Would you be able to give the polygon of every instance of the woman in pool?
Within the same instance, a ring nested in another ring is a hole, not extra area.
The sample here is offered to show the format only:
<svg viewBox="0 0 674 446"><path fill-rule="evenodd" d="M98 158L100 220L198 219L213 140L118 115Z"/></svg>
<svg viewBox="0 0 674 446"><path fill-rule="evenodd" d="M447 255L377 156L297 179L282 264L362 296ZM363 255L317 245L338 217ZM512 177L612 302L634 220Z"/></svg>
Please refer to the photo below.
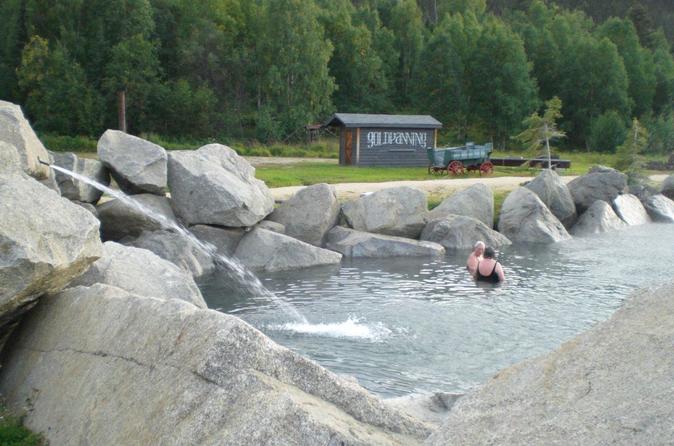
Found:
<svg viewBox="0 0 674 446"><path fill-rule="evenodd" d="M493 283L503 282L505 278L502 266L495 258L495 252L492 247L487 247L484 252L483 259L477 265L475 273L475 279L478 281Z"/></svg>

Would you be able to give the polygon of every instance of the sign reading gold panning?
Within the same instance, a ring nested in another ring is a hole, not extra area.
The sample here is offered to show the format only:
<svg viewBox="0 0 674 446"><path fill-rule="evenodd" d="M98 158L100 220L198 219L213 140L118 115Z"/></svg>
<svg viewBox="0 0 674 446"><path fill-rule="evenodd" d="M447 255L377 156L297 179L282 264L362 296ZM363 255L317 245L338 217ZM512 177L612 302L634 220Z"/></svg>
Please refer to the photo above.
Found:
<svg viewBox="0 0 674 446"><path fill-rule="evenodd" d="M408 147L426 149L428 146L428 132L398 131L368 131L366 135L367 144L367 148L371 148L394 145L399 146L404 145Z"/></svg>

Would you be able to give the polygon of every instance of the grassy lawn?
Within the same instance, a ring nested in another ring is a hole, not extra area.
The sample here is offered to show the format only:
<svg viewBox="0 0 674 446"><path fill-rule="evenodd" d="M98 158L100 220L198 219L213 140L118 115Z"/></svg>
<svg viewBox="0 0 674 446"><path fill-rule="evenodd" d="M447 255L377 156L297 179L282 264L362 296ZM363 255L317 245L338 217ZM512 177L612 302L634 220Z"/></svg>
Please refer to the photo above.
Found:
<svg viewBox="0 0 674 446"><path fill-rule="evenodd" d="M362 167L340 166L335 164L311 163L261 166L257 168L257 177L266 182L269 187L277 187L309 185L323 182L333 184L340 183L397 181L412 180L428 180L448 177L447 176L429 175L425 167ZM583 152L558 153L562 159L567 159L571 161L571 168L558 171L562 175L583 175L593 166L600 164L611 166L615 164L616 154L587 153ZM492 176L500 177L505 176L536 176L541 169L522 167L496 167ZM479 172L470 172L456 178L480 178ZM515 154L498 152L493 154L494 158L513 156L519 156ZM659 157L652 157L654 160Z"/></svg>

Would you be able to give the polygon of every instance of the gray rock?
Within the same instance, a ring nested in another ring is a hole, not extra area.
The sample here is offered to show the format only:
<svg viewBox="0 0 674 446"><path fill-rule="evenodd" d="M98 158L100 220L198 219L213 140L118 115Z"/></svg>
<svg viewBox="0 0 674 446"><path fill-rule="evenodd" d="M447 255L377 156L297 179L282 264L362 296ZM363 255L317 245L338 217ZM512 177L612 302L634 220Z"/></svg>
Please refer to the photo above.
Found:
<svg viewBox="0 0 674 446"><path fill-rule="evenodd" d="M642 204L650 197L654 195L658 194L658 191L650 185L639 182L634 184L630 184L628 187L628 193L637 196L642 203Z"/></svg>
<svg viewBox="0 0 674 446"><path fill-rule="evenodd" d="M172 197L177 214L189 225L206 224L229 227L246 227L255 225L273 211L274 201L269 190L263 182L255 178L255 169L245 160L228 147L217 144L211 144L194 151L172 151L169 158L169 181Z"/></svg>
<svg viewBox="0 0 674 446"><path fill-rule="evenodd" d="M483 184L476 184L458 192L445 199L435 208L429 212L428 220L433 220L450 215L460 215L474 218L482 222L490 228L494 226L494 197L491 188Z"/></svg>
<svg viewBox="0 0 674 446"><path fill-rule="evenodd" d="M108 171L100 161L92 159L79 158L73 153L68 152L66 153L53 153L52 156L56 165L87 177L104 185L108 186L110 182L110 177ZM84 182L75 179L67 174L56 171L56 180L62 196L74 201L84 202L96 204L104 192Z"/></svg>
<svg viewBox="0 0 674 446"><path fill-rule="evenodd" d="M669 175L664 181L661 188L661 193L668 198L674 200L674 175Z"/></svg>
<svg viewBox="0 0 674 446"><path fill-rule="evenodd" d="M659 222L674 223L674 201L673 201L661 194L659 194L648 198L644 204L647 211L653 220Z"/></svg>
<svg viewBox="0 0 674 446"><path fill-rule="evenodd" d="M111 171L113 177L123 191L129 194L148 193L164 195L167 189L167 153L161 146L117 130L107 130L99 139L97 148L99 158Z"/></svg>
<svg viewBox="0 0 674 446"><path fill-rule="evenodd" d="M0 375L0 390L11 408L22 409L29 400L31 407L23 421L29 429L43 433L50 444L112 445L116 444L227 445L245 446L278 445L412 446L421 444L431 430L429 426L388 408L382 402L357 385L342 379L311 361L277 344L238 318L219 312L201 309L181 300L140 297L106 284L70 289L44 300L29 316L13 341Z"/></svg>
<svg viewBox="0 0 674 446"><path fill-rule="evenodd" d="M75 201L72 202L76 204L81 207L82 207L88 211L98 219L98 213L96 207L90 203L86 203Z"/></svg>
<svg viewBox="0 0 674 446"><path fill-rule="evenodd" d="M577 217L575 204L568 187L561 178L554 170L544 169L536 178L525 186L538 195L543 202L558 219L568 228L574 224Z"/></svg>
<svg viewBox="0 0 674 446"><path fill-rule="evenodd" d="M430 394L413 394L384 400L385 405L389 407L400 411L409 415L414 418L421 420L435 426L440 426L446 419L451 409L458 400L463 395L440 392Z"/></svg>
<svg viewBox="0 0 674 446"><path fill-rule="evenodd" d="M21 161L18 151L13 145L3 141L0 141L0 174L17 174L23 172Z"/></svg>
<svg viewBox="0 0 674 446"><path fill-rule="evenodd" d="M339 264L342 256L338 253L313 246L291 237L264 229L254 229L245 235L236 249L235 256L246 266L254 270L273 271L279 271L323 265Z"/></svg>
<svg viewBox="0 0 674 446"><path fill-rule="evenodd" d="M450 214L444 217L430 221L423 230L420 239L423 240L438 243L448 249L455 250L472 249L478 240L482 241L489 247L496 248L512 244L508 238L492 229L479 220L470 217Z"/></svg>
<svg viewBox="0 0 674 446"><path fill-rule="evenodd" d="M611 203L619 195L627 192L627 176L620 172L610 168L602 166L598 166L591 169L589 173L572 180L568 185L578 213L582 213L590 207L594 202L599 200Z"/></svg>
<svg viewBox="0 0 674 446"><path fill-rule="evenodd" d="M112 242L106 242L103 246L103 255L85 273L70 284L71 287L78 286L91 286L98 283L115 286L137 295L150 297L182 299L201 308L208 308L192 276L172 263L159 257L151 251L127 246Z"/></svg>
<svg viewBox="0 0 674 446"><path fill-rule="evenodd" d="M255 228L260 228L268 230L282 234L286 234L286 227L282 224L274 221L268 220L263 220L256 225ZM297 238L296 236L292 238Z"/></svg>
<svg viewBox="0 0 674 446"><path fill-rule="evenodd" d="M337 199L334 187L327 184L317 184L301 189L291 198L283 203L270 215L269 219L285 225L285 234L316 246L322 246L323 239L326 233L337 224L340 210L340 205Z"/></svg>
<svg viewBox="0 0 674 446"><path fill-rule="evenodd" d="M101 254L101 244L99 236L99 222L88 212L56 194L23 174L13 175L0 175L0 252L0 340L7 333L9 325L34 304L41 295L48 292L58 292L72 280L86 270Z"/></svg>
<svg viewBox="0 0 674 446"><path fill-rule="evenodd" d="M570 231L574 236L586 236L601 233L614 231L622 229L626 227L626 223L618 217L610 205L603 201L597 201L580 216L577 222Z"/></svg>
<svg viewBox="0 0 674 446"><path fill-rule="evenodd" d="M409 187L404 186L381 190L342 205L342 211L350 227L360 231L412 238L418 238L426 222L427 208L427 198L425 192Z"/></svg>
<svg viewBox="0 0 674 446"><path fill-rule="evenodd" d="M502 205L498 228L501 233L513 242L518 243L556 243L570 238L569 234L560 221L556 218L535 193L524 187L520 187L508 195Z"/></svg>
<svg viewBox="0 0 674 446"><path fill-rule="evenodd" d="M452 409L445 424L427 440L427 446L464 445L547 445L554 446L577 445L670 445L674 436L674 387L671 380L674 375L674 356L670 353L674 342L674 284L657 289L638 292L609 320L576 337L548 355L525 361L500 372L480 389L461 398Z"/></svg>
<svg viewBox="0 0 674 446"><path fill-rule="evenodd" d="M104 240L118 241L126 237L137 237L144 231L153 231L161 229L167 225L174 225L178 223L168 198L151 194L139 194L131 196L131 199L138 203L140 207L151 212L156 218L151 218L139 209L129 205L118 199L108 201L98 206L97 210L101 225L102 236Z"/></svg>
<svg viewBox="0 0 674 446"><path fill-rule="evenodd" d="M213 245L216 249L216 253L230 257L234 254L235 250L245 233L243 229L239 228L223 228L204 225L197 225L189 228L189 231L202 241Z"/></svg>
<svg viewBox="0 0 674 446"><path fill-rule="evenodd" d="M147 231L142 233L138 238L121 240L124 244L148 250L160 257L173 263L196 278L209 274L215 270L215 265L213 257L207 252L184 236L176 233L162 230L151 232Z"/></svg>
<svg viewBox="0 0 674 446"><path fill-rule="evenodd" d="M652 222L639 198L634 195L629 194L625 194L617 197L613 202L613 207L617 215L626 223L631 226L644 224Z"/></svg>
<svg viewBox="0 0 674 446"><path fill-rule="evenodd" d="M44 179L53 175L48 167L39 163L38 159L44 161L48 161L49 157L46 149L37 136L24 116L22 110L18 105L8 102L0 100L0 141L4 142L15 147L18 153L23 171L33 177L39 180Z"/></svg>
<svg viewBox="0 0 674 446"><path fill-rule="evenodd" d="M326 235L326 247L331 250L339 252L348 257L354 258L359 257L374 258L402 256L443 256L446 250L439 244L426 241L419 241L402 237L374 234L336 226Z"/></svg>

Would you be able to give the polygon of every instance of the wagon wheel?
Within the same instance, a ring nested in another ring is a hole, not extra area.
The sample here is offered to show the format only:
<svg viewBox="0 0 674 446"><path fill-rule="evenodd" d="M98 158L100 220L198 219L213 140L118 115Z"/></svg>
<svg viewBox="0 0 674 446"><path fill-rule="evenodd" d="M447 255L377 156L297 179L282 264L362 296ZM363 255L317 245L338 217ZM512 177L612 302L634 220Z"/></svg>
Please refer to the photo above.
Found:
<svg viewBox="0 0 674 446"><path fill-rule="evenodd" d="M493 173L494 168L493 164L489 161L487 160L481 164L479 169L480 171L480 175L484 174L487 175Z"/></svg>
<svg viewBox="0 0 674 446"><path fill-rule="evenodd" d="M452 173L455 175L463 174L465 171L464 166L462 162L457 160L453 160L455 161L450 162L447 168L448 175L450 171Z"/></svg>

